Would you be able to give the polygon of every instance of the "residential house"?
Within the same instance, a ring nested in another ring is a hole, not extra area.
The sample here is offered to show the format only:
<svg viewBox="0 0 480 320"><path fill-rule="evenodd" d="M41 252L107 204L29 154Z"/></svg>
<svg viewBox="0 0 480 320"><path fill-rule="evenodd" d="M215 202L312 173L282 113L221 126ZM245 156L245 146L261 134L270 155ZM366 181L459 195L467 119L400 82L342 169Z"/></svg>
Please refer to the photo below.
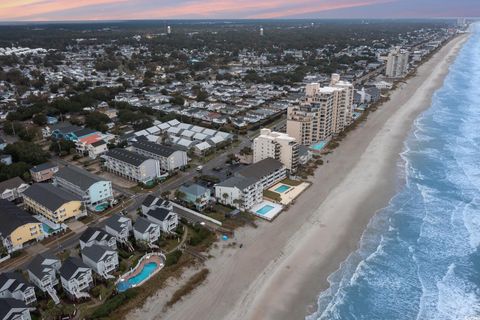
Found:
<svg viewBox="0 0 480 320"><path fill-rule="evenodd" d="M7 200L10 201L14 201L20 198L21 198L22 194L29 186L28 184L24 182L21 178L17 177L15 177L2 182L0 182L0 193L1 199Z"/></svg>
<svg viewBox="0 0 480 320"><path fill-rule="evenodd" d="M81 236L79 240L81 249L95 244L97 245L101 245L109 247L114 250L118 249L117 248L116 238L108 233L104 230L96 227L88 227Z"/></svg>
<svg viewBox="0 0 480 320"><path fill-rule="evenodd" d="M151 245L157 241L160 237L161 233L161 229L159 225L143 217L139 217L135 222L133 229L134 236L136 241L144 241Z"/></svg>
<svg viewBox="0 0 480 320"><path fill-rule="evenodd" d="M42 230L42 224L32 216L12 203L6 200L0 200L0 237L3 247L10 253L21 249L29 242L42 240L44 238L44 234Z"/></svg>
<svg viewBox="0 0 480 320"><path fill-rule="evenodd" d="M99 156L107 152L108 151L107 142L104 140L110 137L99 132L96 132L83 137L82 137L75 141L76 149L79 154L84 155L88 155L91 159L95 159Z"/></svg>
<svg viewBox="0 0 480 320"><path fill-rule="evenodd" d="M33 285L27 283L22 274L18 272L8 272L0 274L0 299L11 298L22 301L27 305L33 304L37 301Z"/></svg>
<svg viewBox="0 0 480 320"><path fill-rule="evenodd" d="M126 178L140 183L147 184L151 183L160 177L160 165L158 160L152 159L125 149L118 148L110 150L102 156L105 160L105 168L109 171Z"/></svg>
<svg viewBox="0 0 480 320"><path fill-rule="evenodd" d="M71 192L60 188L53 185L40 183L41 184L34 184L23 193L24 203L27 209L44 217L55 224L60 224L65 221L72 218L78 218L87 215L86 211L80 198Z"/></svg>
<svg viewBox="0 0 480 320"><path fill-rule="evenodd" d="M203 210L209 203L211 199L211 190L200 185L193 183L189 183L181 186L178 190L181 194L181 198L182 200L195 206L199 210Z"/></svg>
<svg viewBox="0 0 480 320"><path fill-rule="evenodd" d="M35 256L26 269L30 281L42 291L48 293L52 298L57 305L60 301L54 288L59 282L57 277L57 273L61 266L60 260L52 255L44 254L40 254Z"/></svg>
<svg viewBox="0 0 480 320"><path fill-rule="evenodd" d="M150 210L157 207L162 207L167 209L171 211L173 211L173 203L167 200L164 200L158 197L156 197L150 194L145 199L142 203L141 210L144 215Z"/></svg>
<svg viewBox="0 0 480 320"><path fill-rule="evenodd" d="M141 154L149 158L158 160L159 162L161 172L172 172L182 168L187 167L188 157L186 152L177 148L159 144L154 142L148 141L139 141L132 143L132 150L137 153Z"/></svg>
<svg viewBox="0 0 480 320"><path fill-rule="evenodd" d="M126 216L121 215L117 213L108 218L105 222L105 226L104 227L106 232L111 235L115 237L119 242L124 243L128 241L129 236L132 229L132 223L131 219Z"/></svg>
<svg viewBox="0 0 480 320"><path fill-rule="evenodd" d="M77 300L83 298L88 298L91 296L87 293L93 285L92 269L87 266L83 261L76 257L69 257L62 265L59 270L60 278L62 286L65 291L72 299Z"/></svg>
<svg viewBox="0 0 480 320"><path fill-rule="evenodd" d="M49 124L43 128L42 129L42 135L46 138L51 137L55 139L63 139L73 132L77 131L83 128L80 127L75 125L73 125L67 122L60 122L53 124Z"/></svg>
<svg viewBox="0 0 480 320"><path fill-rule="evenodd" d="M145 216L150 221L158 225L163 232L173 232L178 225L178 215L174 212L166 208L162 207L157 207L148 211Z"/></svg>
<svg viewBox="0 0 480 320"><path fill-rule="evenodd" d="M53 175L58 172L58 165L48 162L32 167L30 170L30 174L32 178L33 181L38 183L41 182L47 181L53 178Z"/></svg>
<svg viewBox="0 0 480 320"><path fill-rule="evenodd" d="M106 246L94 244L88 247L85 247L81 250L83 262L99 275L106 279L114 278L110 274L117 269L119 265L119 260L117 251L110 248Z"/></svg>
<svg viewBox="0 0 480 320"><path fill-rule="evenodd" d="M16 299L8 298L0 299L0 320L31 320L30 312L30 308L22 301Z"/></svg>
<svg viewBox="0 0 480 320"><path fill-rule="evenodd" d="M111 181L103 179L89 172L74 166L65 166L56 173L53 179L54 185L78 195L82 200L89 210L97 212L102 211L112 204L114 201L113 190Z"/></svg>

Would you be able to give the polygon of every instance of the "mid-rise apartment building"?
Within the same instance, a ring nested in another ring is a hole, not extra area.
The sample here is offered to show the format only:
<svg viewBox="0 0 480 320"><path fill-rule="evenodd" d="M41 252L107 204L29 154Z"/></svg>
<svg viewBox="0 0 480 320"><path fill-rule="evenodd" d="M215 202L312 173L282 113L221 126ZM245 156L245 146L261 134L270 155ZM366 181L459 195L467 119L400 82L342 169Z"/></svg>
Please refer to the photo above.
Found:
<svg viewBox="0 0 480 320"><path fill-rule="evenodd" d="M141 183L146 184L150 183L160 177L160 166L159 161L125 149L118 148L110 150L104 155L102 156L105 160L104 164L107 170L125 178Z"/></svg>
<svg viewBox="0 0 480 320"><path fill-rule="evenodd" d="M253 142L253 162L256 163L267 158L272 158L278 160L286 166L286 168L292 172L296 171L298 163L298 155L299 157L298 149L299 145L295 138L291 137L285 133L275 132L268 129L261 129L260 134Z"/></svg>
<svg viewBox="0 0 480 320"><path fill-rule="evenodd" d="M78 196L66 190L56 187L51 184L34 184L23 193L23 196L25 207L32 212L43 216L51 222L58 225L69 219L81 217L87 214L82 201Z"/></svg>
<svg viewBox="0 0 480 320"><path fill-rule="evenodd" d="M71 192L81 197L87 208L93 211L102 211L113 203L114 199L112 185L111 181L105 180L84 170L81 169L74 166L67 166L60 169L53 178L54 185Z"/></svg>
<svg viewBox="0 0 480 320"><path fill-rule="evenodd" d="M258 162L241 169L232 177L216 185L215 186L215 196L220 203L233 206L242 210L249 210L256 204L260 203L263 199L263 191L287 177L287 169L281 162L272 158L267 158Z"/></svg>
<svg viewBox="0 0 480 320"><path fill-rule="evenodd" d="M172 172L187 166L188 157L186 152L177 148L159 144L154 142L148 141L138 141L131 144L134 152L141 154L149 158L159 160L160 169L162 173L167 172Z"/></svg>

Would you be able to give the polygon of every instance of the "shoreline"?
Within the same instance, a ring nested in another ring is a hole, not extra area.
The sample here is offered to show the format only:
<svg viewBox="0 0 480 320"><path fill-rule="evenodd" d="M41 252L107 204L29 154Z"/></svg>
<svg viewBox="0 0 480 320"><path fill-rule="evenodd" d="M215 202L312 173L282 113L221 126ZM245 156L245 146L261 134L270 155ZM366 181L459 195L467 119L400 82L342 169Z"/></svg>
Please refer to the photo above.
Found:
<svg viewBox="0 0 480 320"><path fill-rule="evenodd" d="M430 107L432 95L442 84L452 62L467 36L462 35L451 40L418 69L415 76L403 83L390 95L391 99L382 105L344 139L338 148L324 158L327 162L317 170L313 179L314 184L297 199L295 205L281 215L272 223L260 222L258 229L242 228L231 241L244 244L242 249L227 247L228 243L221 243L210 252L215 258L207 261L206 266L211 272L206 282L194 292L166 312L162 310L162 299L159 293L148 299L142 308L130 313L126 318L159 319L299 319L315 312L318 294L329 287L327 279L351 253L358 248L359 241L368 223L375 213L386 206L397 190L398 166L405 139L410 132L414 121L419 114Z"/></svg>

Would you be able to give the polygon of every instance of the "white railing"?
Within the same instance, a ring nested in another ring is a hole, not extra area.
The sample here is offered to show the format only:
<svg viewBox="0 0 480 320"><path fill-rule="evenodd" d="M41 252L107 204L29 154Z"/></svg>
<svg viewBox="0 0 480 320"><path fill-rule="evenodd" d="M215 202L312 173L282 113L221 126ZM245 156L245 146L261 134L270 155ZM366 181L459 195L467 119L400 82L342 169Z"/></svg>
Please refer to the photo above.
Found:
<svg viewBox="0 0 480 320"><path fill-rule="evenodd" d="M56 290L52 287L48 286L45 288L47 292L50 296L56 305L60 303L60 300L58 296L57 295Z"/></svg>

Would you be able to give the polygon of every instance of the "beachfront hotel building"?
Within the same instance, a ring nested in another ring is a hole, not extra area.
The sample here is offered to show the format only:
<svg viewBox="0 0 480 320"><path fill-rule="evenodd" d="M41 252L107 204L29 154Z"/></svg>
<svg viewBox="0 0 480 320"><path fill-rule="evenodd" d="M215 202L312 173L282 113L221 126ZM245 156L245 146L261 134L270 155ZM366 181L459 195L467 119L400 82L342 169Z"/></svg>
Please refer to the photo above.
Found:
<svg viewBox="0 0 480 320"><path fill-rule="evenodd" d="M341 81L338 74L332 74L330 86L321 87L319 83L312 83L307 85L305 89L305 96L302 102L298 105L292 106L288 108L287 117L287 134L303 145L311 145L321 141L329 140L333 136L343 131L347 126L351 124L353 117L353 106L354 88L352 84L345 81Z"/></svg>
<svg viewBox="0 0 480 320"><path fill-rule="evenodd" d="M265 159L241 169L230 178L220 183L215 185L215 196L218 202L243 210L249 210L255 205L263 201L263 191L287 177L287 170L284 164L279 161L272 158Z"/></svg>
<svg viewBox="0 0 480 320"><path fill-rule="evenodd" d="M394 78L400 78L405 76L408 71L409 52L400 48L401 47L397 47L391 50L387 58L386 71L385 73L387 77Z"/></svg>
<svg viewBox="0 0 480 320"><path fill-rule="evenodd" d="M78 196L68 191L62 189L50 184L38 183L40 184L34 184L23 193L23 198L25 206L28 210L45 218L56 225L58 225L69 219L88 215L87 214L82 201Z"/></svg>
<svg viewBox="0 0 480 320"><path fill-rule="evenodd" d="M296 171L298 163L299 152L298 151L299 145L295 138L291 137L285 133L275 132L265 128L260 130L260 136L254 139L253 144L253 162L256 163L267 158L272 158L278 160L285 165L288 170L292 172Z"/></svg>
<svg viewBox="0 0 480 320"><path fill-rule="evenodd" d="M159 161L125 149L118 148L116 149L112 149L102 156L105 160L104 166L107 170L127 179L141 183L146 184L153 182L160 176L160 166Z"/></svg>
<svg viewBox="0 0 480 320"><path fill-rule="evenodd" d="M71 192L79 196L90 211L102 211L113 203L114 199L112 185L111 181L104 180L93 174L77 167L73 166L66 166L62 168L54 175L53 180L54 185Z"/></svg>

